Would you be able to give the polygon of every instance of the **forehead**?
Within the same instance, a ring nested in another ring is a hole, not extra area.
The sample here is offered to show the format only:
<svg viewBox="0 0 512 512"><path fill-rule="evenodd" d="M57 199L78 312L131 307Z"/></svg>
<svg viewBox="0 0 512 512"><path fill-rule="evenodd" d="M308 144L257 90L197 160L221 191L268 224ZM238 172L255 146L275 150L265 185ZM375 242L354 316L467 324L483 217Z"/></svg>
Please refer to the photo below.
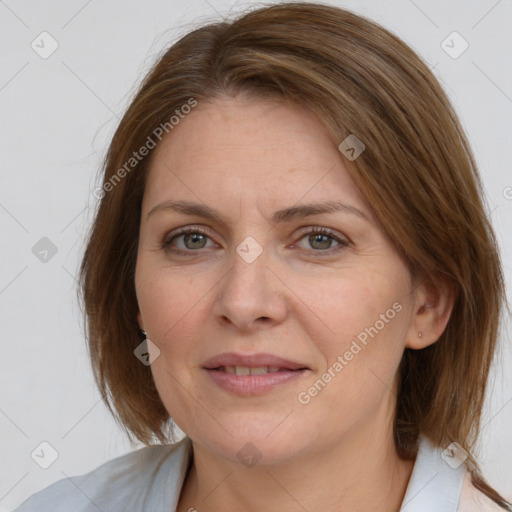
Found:
<svg viewBox="0 0 512 512"><path fill-rule="evenodd" d="M193 199L209 203L219 198L234 200L243 197L245 201L252 196L257 203L292 204L304 199L310 201L349 199L361 205L364 201L345 167L341 156L326 127L314 113L305 107L286 101L274 101L225 97L198 104L196 108L181 120L156 148L151 163L145 194L152 202L168 199L171 193L175 199Z"/></svg>

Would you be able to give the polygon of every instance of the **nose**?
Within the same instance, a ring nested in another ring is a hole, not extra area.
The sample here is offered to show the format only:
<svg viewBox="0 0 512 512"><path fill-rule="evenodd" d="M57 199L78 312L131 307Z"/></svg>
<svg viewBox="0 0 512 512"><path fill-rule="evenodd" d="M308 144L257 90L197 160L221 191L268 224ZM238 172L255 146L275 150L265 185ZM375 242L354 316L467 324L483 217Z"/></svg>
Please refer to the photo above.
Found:
<svg viewBox="0 0 512 512"><path fill-rule="evenodd" d="M268 251L264 251L252 262L245 261L238 253L234 252L232 267L227 272L218 284L217 297L213 309L214 314L224 326L230 324L245 332L257 329L265 325L268 326L278 324L286 318L287 310L286 288L283 278L273 269L268 257Z"/></svg>

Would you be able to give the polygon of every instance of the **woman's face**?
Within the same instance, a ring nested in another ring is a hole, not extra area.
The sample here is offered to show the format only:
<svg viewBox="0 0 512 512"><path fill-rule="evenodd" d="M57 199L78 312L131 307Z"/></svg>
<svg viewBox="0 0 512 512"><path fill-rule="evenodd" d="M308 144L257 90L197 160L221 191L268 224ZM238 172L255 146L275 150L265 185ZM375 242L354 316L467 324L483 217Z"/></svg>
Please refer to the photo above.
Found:
<svg viewBox="0 0 512 512"><path fill-rule="evenodd" d="M150 367L160 396L171 417L193 441L230 460L260 459L260 463L273 463L328 449L335 443L362 435L390 435L395 402L394 379L406 342L413 334L413 317L418 306L410 275L344 167L342 156L318 118L308 110L291 104L227 98L199 104L155 149L143 201L136 276L139 323L160 352ZM327 203L338 204L337 209L324 207Z"/></svg>

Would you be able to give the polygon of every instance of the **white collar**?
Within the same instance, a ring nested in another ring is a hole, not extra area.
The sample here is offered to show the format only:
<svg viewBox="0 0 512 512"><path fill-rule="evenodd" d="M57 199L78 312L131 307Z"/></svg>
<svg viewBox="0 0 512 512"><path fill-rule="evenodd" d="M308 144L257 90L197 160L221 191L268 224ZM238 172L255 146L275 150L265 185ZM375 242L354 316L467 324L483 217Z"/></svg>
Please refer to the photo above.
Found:
<svg viewBox="0 0 512 512"><path fill-rule="evenodd" d="M463 482L466 471L466 466L455 458L451 457L448 451L434 446L425 436L420 436L418 452L415 463L402 504L400 512L457 512Z"/></svg>

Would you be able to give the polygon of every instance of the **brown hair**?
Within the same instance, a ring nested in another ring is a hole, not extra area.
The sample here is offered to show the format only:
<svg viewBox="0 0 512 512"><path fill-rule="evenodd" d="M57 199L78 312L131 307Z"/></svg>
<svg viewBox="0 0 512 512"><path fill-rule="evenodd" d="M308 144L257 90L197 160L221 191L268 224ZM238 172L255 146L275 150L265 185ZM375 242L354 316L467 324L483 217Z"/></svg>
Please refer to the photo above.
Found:
<svg viewBox="0 0 512 512"><path fill-rule="evenodd" d="M269 5L249 12L233 21L213 23L191 31L169 48L148 73L120 123L105 158L102 195L80 270L81 297L85 303L87 336L95 378L106 404L129 436L147 444L172 440L172 422L157 393L149 367L141 364L132 352L141 342L136 316L138 311L134 282L142 197L151 156L126 166L135 151L144 146L160 125L172 129L169 119L186 104L239 94L294 100L314 111L326 125L337 145L353 133L367 146L362 155L346 166L416 279L429 280L441 276L452 284L457 297L448 327L436 343L422 350L405 349L399 370L394 432L398 453L405 458L415 457L419 433L426 435L436 446L445 447L455 440L470 454L477 439L490 364L493 358L504 297L503 277L494 235L483 206L481 183L469 145L448 99L428 67L403 41L373 22L335 6L299 2ZM475 486L504 508L508 503L483 480L474 457L467 460Z"/></svg>

